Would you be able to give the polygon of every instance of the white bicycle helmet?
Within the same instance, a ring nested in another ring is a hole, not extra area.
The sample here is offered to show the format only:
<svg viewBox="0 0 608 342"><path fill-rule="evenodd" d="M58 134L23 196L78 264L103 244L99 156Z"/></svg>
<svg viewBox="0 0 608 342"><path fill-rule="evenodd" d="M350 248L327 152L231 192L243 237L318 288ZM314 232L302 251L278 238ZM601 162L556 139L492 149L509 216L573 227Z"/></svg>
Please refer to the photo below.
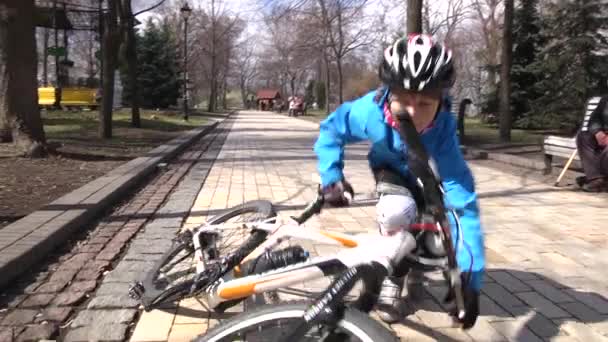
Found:
<svg viewBox="0 0 608 342"><path fill-rule="evenodd" d="M379 69L379 76L383 83L391 87L403 88L409 90L420 91L434 89L442 89L451 87L454 82L454 69L452 59L452 52L441 43L433 41L430 36L422 34L413 34L406 37L400 38L385 50L383 60Z"/></svg>

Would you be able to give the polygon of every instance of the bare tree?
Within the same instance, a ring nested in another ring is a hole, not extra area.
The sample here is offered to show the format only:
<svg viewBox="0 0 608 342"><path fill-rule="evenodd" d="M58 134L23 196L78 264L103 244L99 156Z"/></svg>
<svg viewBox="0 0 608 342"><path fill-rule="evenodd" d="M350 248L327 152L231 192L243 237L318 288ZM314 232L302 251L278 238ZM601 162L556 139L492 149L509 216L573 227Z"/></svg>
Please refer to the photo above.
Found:
<svg viewBox="0 0 608 342"><path fill-rule="evenodd" d="M340 105L343 101L343 87L344 77L342 68L343 58L355 50L372 43L370 28L364 25L365 16L363 12L368 0L317 0L320 7L322 21L323 19L324 38L326 45L329 49L335 62L338 75L338 98ZM329 60L326 56L326 65Z"/></svg>
<svg viewBox="0 0 608 342"><path fill-rule="evenodd" d="M114 93L115 72L117 61L118 49L120 45L120 31L118 25L118 20L120 11L121 3L109 0L108 3L108 9L103 22L102 47L102 73L103 77L101 106L99 112L99 126L98 133L100 137L108 139L112 137L112 117Z"/></svg>
<svg viewBox="0 0 608 342"><path fill-rule="evenodd" d="M0 130L11 132L11 138L17 148L18 153L33 157L44 156L46 140L38 106L37 83L37 58L35 37L34 14L35 7L33 0L5 0L0 3Z"/></svg>
<svg viewBox="0 0 608 342"><path fill-rule="evenodd" d="M490 92L495 90L497 78L497 66L499 62L501 38L501 23L500 19L502 14L500 10L500 6L503 0L474 0L472 5L475 11L477 20L480 26L481 38L484 43L483 49L479 50L479 55L487 74L487 80Z"/></svg>
<svg viewBox="0 0 608 342"><path fill-rule="evenodd" d="M510 77L512 58L513 41L512 40L514 0L504 0L504 23L501 62L501 78L499 104L499 109L500 113L499 124L500 140L507 142L511 140L511 132L512 118L510 108L510 94L511 90Z"/></svg>
<svg viewBox="0 0 608 342"><path fill-rule="evenodd" d="M255 47L252 43L252 39L247 37L238 45L239 53L235 54L233 71L235 70L235 76L237 80L243 106L247 106L248 95L251 89L251 83L258 75L258 60L254 54L254 49Z"/></svg>
<svg viewBox="0 0 608 342"><path fill-rule="evenodd" d="M189 60L202 60L202 65L189 66L198 89L208 89L208 110L212 112L217 110L218 99L223 82L223 71L227 69L225 63L229 63L230 51L243 28L243 23L238 16L231 14L223 0L209 0L207 7L194 10L191 19L192 24L189 36L193 36L189 41ZM204 81L208 85L202 85Z"/></svg>
<svg viewBox="0 0 608 342"><path fill-rule="evenodd" d="M423 5L423 25L426 33L433 35L438 35L442 36L443 40L449 43L452 41L453 37L464 21L468 19L472 13L472 7L464 0L448 0L441 5L446 6L441 10L435 6L438 3L425 2Z"/></svg>
<svg viewBox="0 0 608 342"><path fill-rule="evenodd" d="M131 96L131 112L132 114L131 125L138 128L141 127L140 114L139 107L140 103L139 92L139 88L137 85L137 74L138 76L137 65L136 41L135 32L135 19L132 10L131 0L122 0L122 7L121 26L123 38L123 43L121 46L121 53L128 66L128 82L127 82Z"/></svg>

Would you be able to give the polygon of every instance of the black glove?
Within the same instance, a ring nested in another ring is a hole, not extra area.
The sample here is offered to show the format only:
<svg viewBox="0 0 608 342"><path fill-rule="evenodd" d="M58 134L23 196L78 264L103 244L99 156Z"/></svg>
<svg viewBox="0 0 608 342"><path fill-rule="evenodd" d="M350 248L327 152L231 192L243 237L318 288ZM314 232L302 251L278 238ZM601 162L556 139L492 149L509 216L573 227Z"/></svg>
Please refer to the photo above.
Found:
<svg viewBox="0 0 608 342"><path fill-rule="evenodd" d="M322 189L325 201L328 205L335 207L339 207L348 206L350 202L354 197L354 191L351 185L347 181L343 180L328 186Z"/></svg>
<svg viewBox="0 0 608 342"><path fill-rule="evenodd" d="M463 329L469 329L474 326L479 315L479 292L470 286L470 275L467 271L460 274L463 292L463 298L465 310L465 316L461 319L458 318L458 309L455 300L455 293L453 288L450 288L444 302L448 304L448 312L457 323L461 324Z"/></svg>

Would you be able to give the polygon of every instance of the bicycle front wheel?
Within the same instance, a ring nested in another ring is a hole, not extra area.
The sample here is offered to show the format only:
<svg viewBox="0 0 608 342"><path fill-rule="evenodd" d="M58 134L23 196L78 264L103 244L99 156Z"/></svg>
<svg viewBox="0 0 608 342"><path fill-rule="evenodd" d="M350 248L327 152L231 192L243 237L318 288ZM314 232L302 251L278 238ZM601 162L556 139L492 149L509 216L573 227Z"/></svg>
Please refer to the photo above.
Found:
<svg viewBox="0 0 608 342"><path fill-rule="evenodd" d="M303 321L304 312L309 308L309 303L301 302L275 305L265 305L235 316L222 322L217 326L206 333L197 337L194 341L199 342L217 342L240 341L254 342L271 341L282 341L297 328ZM368 315L355 309L347 308L344 313L344 317L338 324L337 328L339 332L347 336L346 341L375 342L383 342L398 341L397 336ZM307 333L303 341L319 341L323 339L324 330L320 324L311 328Z"/></svg>
<svg viewBox="0 0 608 342"><path fill-rule="evenodd" d="M196 274L196 266L194 248L191 232L187 231L180 234L172 246L154 266L152 270L148 273L143 283L134 286L131 290L132 296L139 297L147 311L165 302L174 302L187 297ZM233 254L246 255L250 253L252 248L264 241L259 237L251 235L250 231L244 227L232 224L233 228L217 229L217 237L214 249L217 258ZM217 216L210 219L207 223L211 225L226 223L252 222L271 218L276 215L271 201L256 200L229 209Z"/></svg>

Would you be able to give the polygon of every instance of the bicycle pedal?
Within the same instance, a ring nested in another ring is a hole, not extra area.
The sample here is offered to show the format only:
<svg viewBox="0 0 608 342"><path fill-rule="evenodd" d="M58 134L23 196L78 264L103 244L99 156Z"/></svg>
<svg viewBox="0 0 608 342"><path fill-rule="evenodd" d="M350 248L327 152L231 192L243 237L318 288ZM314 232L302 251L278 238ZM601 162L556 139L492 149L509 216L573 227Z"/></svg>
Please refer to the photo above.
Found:
<svg viewBox="0 0 608 342"><path fill-rule="evenodd" d="M138 282L134 284L129 288L129 297L135 300L140 300L143 296L145 292L145 288L141 282Z"/></svg>

